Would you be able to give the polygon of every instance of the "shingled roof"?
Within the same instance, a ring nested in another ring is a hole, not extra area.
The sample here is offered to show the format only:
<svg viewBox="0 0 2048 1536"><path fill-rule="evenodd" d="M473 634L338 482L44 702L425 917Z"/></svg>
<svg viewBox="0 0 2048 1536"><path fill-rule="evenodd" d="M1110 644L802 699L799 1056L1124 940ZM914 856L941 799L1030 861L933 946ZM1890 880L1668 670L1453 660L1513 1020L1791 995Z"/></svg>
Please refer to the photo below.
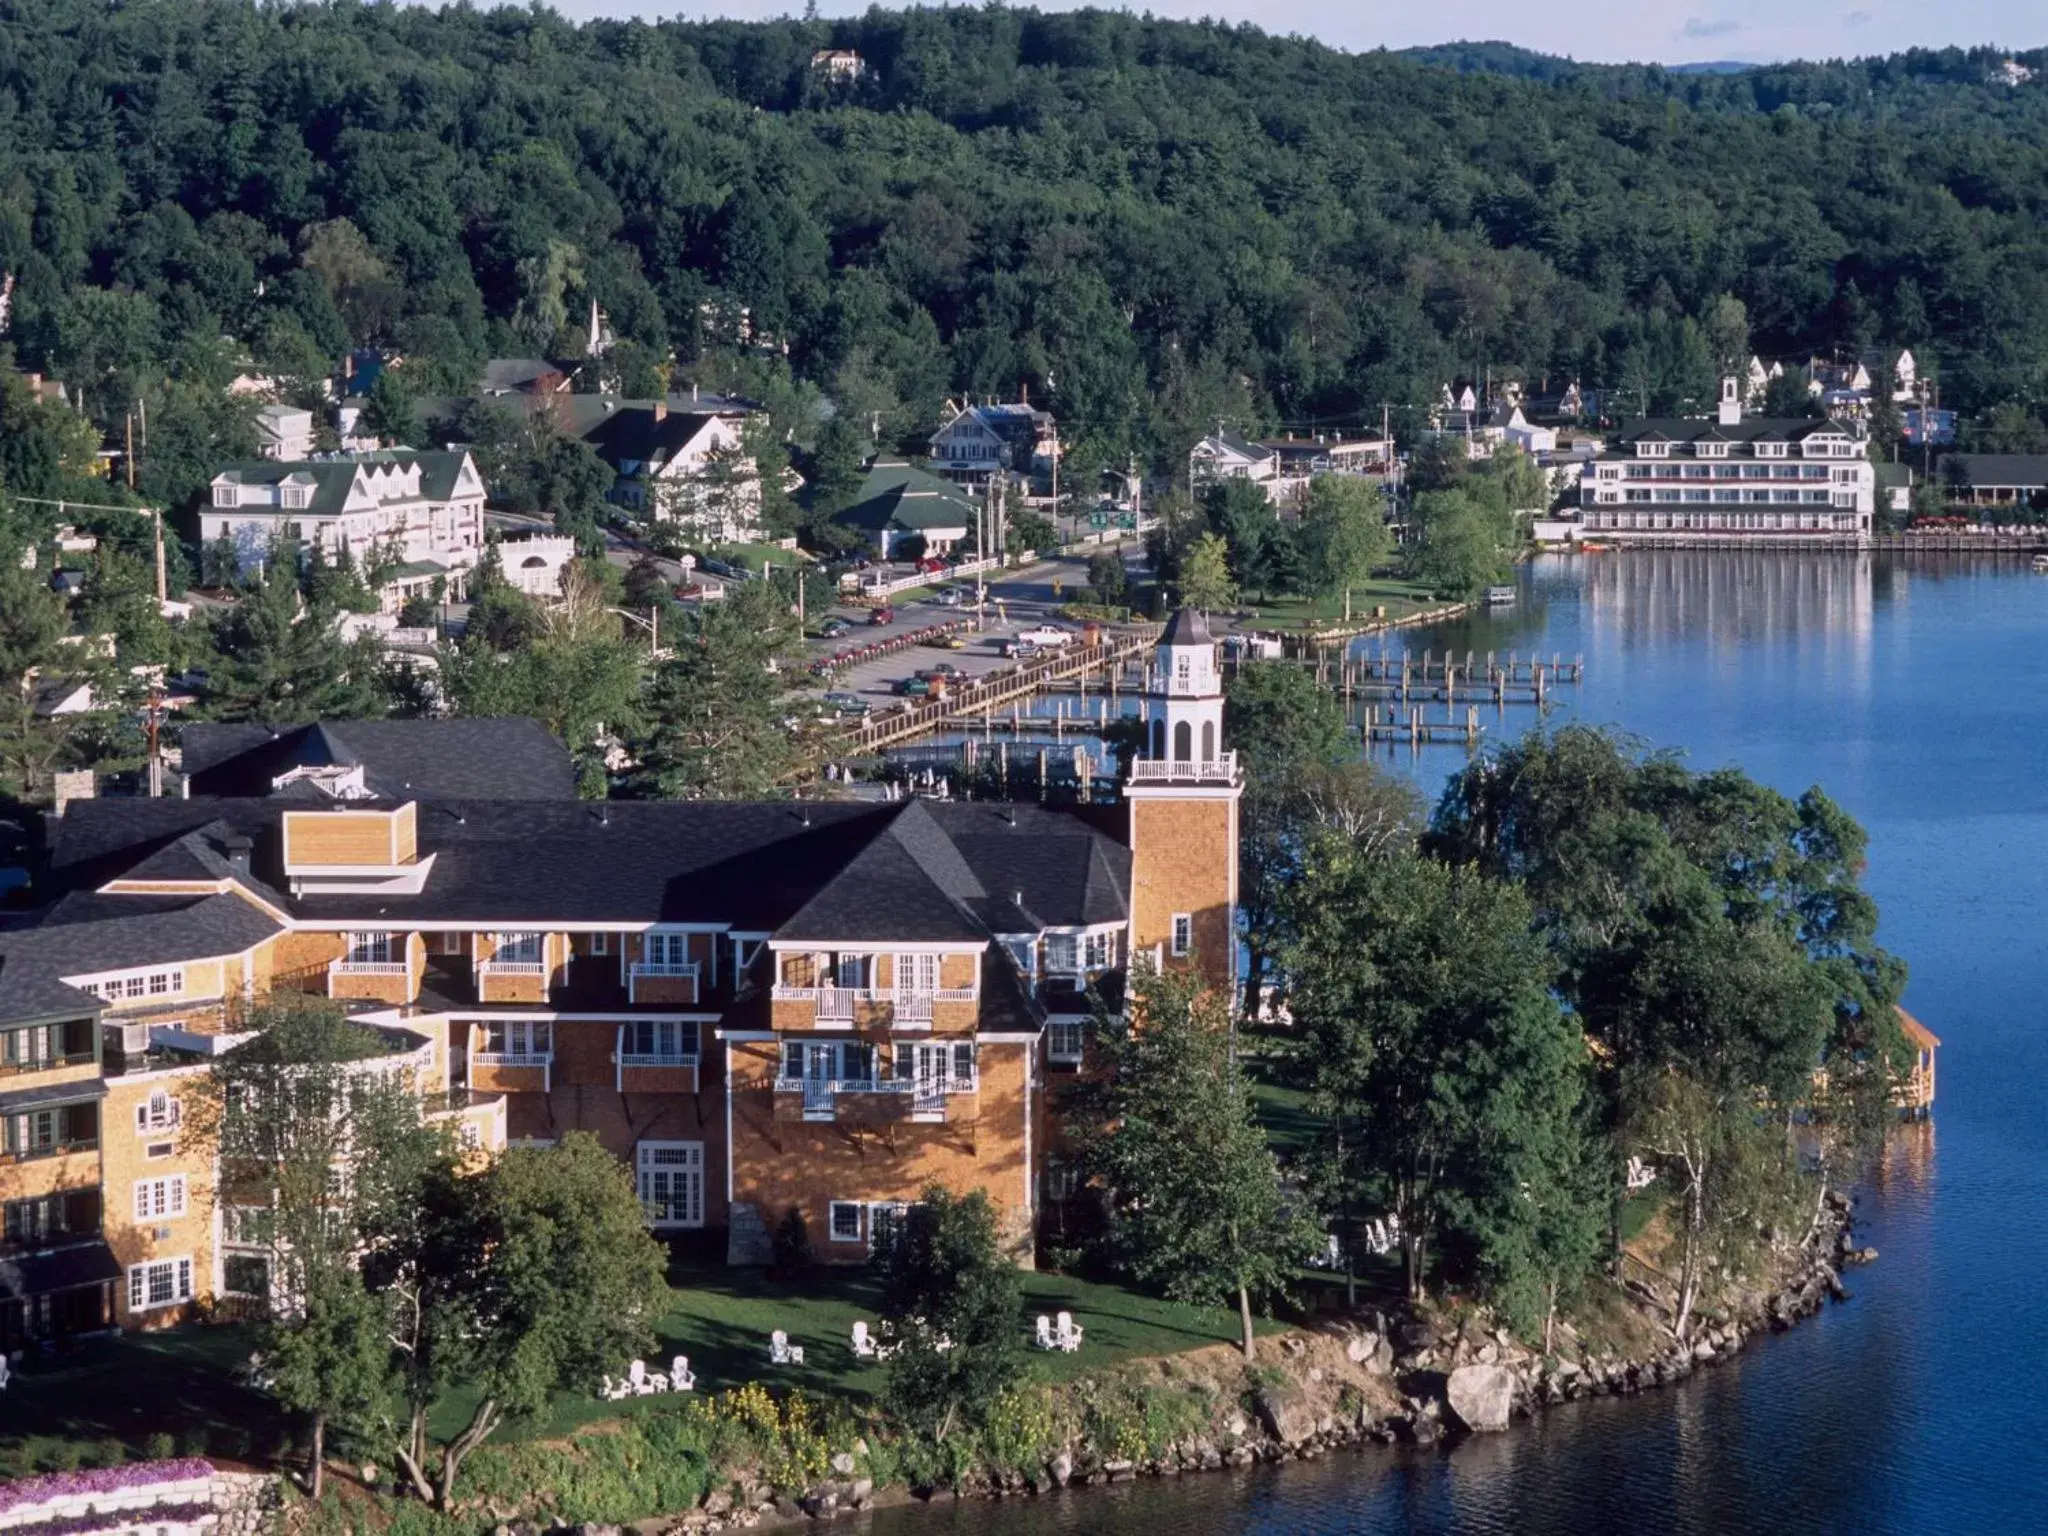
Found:
<svg viewBox="0 0 2048 1536"><path fill-rule="evenodd" d="M575 768L569 752L536 719L516 717L327 722L293 725L195 723L185 727L180 743L190 792L198 796L263 796L272 794L275 781L297 768L362 766L369 793L392 798L575 799Z"/></svg>

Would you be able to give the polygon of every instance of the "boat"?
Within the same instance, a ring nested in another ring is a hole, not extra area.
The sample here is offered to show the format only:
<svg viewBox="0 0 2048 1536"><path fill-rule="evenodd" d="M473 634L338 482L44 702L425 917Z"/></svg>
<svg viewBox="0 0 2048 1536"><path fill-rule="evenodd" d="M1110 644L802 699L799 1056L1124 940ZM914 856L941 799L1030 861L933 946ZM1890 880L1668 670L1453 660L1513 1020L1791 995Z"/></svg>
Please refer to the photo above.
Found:
<svg viewBox="0 0 2048 1536"><path fill-rule="evenodd" d="M1514 603L1517 598L1516 588L1508 585L1494 585L1487 588L1484 594L1484 600L1487 606L1506 606Z"/></svg>
<svg viewBox="0 0 2048 1536"><path fill-rule="evenodd" d="M1598 541L1590 540L1581 540L1577 547L1580 553L1600 553L1609 550L1612 546Z"/></svg>
<svg viewBox="0 0 2048 1536"><path fill-rule="evenodd" d="M2032 569L2037 573L2048 573L2048 554L2035 554L2032 559Z"/></svg>

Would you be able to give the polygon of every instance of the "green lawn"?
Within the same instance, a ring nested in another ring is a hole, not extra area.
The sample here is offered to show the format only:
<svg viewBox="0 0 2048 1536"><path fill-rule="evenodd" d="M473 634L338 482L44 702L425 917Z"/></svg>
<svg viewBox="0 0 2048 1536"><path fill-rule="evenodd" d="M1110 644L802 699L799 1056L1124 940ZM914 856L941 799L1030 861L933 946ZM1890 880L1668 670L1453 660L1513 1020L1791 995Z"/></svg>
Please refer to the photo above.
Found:
<svg viewBox="0 0 2048 1536"><path fill-rule="evenodd" d="M251 1353L248 1329L222 1325L94 1341L51 1362L26 1362L0 1400L0 1475L56 1466L58 1455L102 1462L147 1455L153 1436L168 1434L176 1451L268 1461L288 1429L267 1397L235 1383L233 1371ZM665 1371L673 1354L688 1355L700 1393L756 1382L866 1398L880 1391L884 1370L851 1355L851 1324L857 1319L877 1324L878 1278L865 1268L823 1268L796 1285L769 1281L763 1272L703 1263L672 1270L673 1305L655 1327L660 1340L648 1367ZM1065 1379L1125 1358L1165 1354L1237 1339L1237 1315L1229 1309L1194 1307L1070 1276L1027 1272L1018 1323L1020 1337L1030 1338L1036 1315L1070 1311L1085 1330L1084 1349L1073 1355L1030 1351L1033 1370L1044 1380ZM502 1430L503 1439L557 1435L586 1423L646 1410L653 1397L613 1403L566 1393L539 1422ZM452 1435L467 1420L475 1399L457 1392L438 1405L432 1422L436 1435ZM768 1335L779 1327L806 1350L803 1367L774 1367L768 1360ZM1278 1331L1284 1324L1261 1319L1260 1332Z"/></svg>
<svg viewBox="0 0 2048 1536"><path fill-rule="evenodd" d="M1243 600L1239 607L1256 613L1256 620L1247 622L1258 628L1298 629L1339 622L1345 612L1341 595L1331 600L1292 596ZM1375 607L1384 606L1390 619L1400 619L1439 603L1428 587L1392 579L1381 579L1352 590L1351 607L1354 624L1369 621Z"/></svg>

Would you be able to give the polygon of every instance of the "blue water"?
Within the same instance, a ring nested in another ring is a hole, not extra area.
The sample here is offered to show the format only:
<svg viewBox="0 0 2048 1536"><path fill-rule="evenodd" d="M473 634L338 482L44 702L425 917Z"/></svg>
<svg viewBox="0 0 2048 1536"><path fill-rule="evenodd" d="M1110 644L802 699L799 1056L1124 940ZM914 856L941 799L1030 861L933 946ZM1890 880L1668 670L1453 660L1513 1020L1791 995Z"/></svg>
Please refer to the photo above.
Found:
<svg viewBox="0 0 2048 1536"><path fill-rule="evenodd" d="M1395 643L1585 656L1587 681L1561 695L1555 715L1618 725L1656 744L1683 748L1694 767L1733 764L1790 793L1818 782L1871 832L1869 885L1883 908L1882 940L1912 964L1906 1004L1943 1039L1934 1122L1901 1129L1859 1192L1859 1231L1882 1257L1850 1277L1853 1300L1681 1387L1630 1401L1570 1405L1508 1435L1434 1451L1368 1451L1270 1471L1087 1490L1047 1499L876 1515L875 1532L1110 1532L1144 1536L1215 1536L1244 1532L1698 1533L1992 1533L2048 1531L2048 1317L2035 1289L2048 1269L2048 1046L2042 937L2048 909L2048 721L2040 696L2048 664L2048 580L2012 563L1669 551L1547 558L1526 570L1517 608ZM1390 759L1435 789L1463 753L1402 748ZM1520 730L1530 711L1486 711L1489 732Z"/></svg>

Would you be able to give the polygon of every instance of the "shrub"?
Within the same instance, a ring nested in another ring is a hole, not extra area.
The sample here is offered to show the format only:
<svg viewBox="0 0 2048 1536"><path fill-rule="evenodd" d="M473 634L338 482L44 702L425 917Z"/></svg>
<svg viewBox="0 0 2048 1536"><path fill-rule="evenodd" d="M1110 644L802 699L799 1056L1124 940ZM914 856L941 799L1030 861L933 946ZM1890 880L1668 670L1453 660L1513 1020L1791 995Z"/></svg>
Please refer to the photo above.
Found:
<svg viewBox="0 0 2048 1536"><path fill-rule="evenodd" d="M814 1256L805 1220L798 1207L790 1206L778 1224L771 1238L771 1260L774 1274L786 1278L801 1274L811 1267Z"/></svg>

